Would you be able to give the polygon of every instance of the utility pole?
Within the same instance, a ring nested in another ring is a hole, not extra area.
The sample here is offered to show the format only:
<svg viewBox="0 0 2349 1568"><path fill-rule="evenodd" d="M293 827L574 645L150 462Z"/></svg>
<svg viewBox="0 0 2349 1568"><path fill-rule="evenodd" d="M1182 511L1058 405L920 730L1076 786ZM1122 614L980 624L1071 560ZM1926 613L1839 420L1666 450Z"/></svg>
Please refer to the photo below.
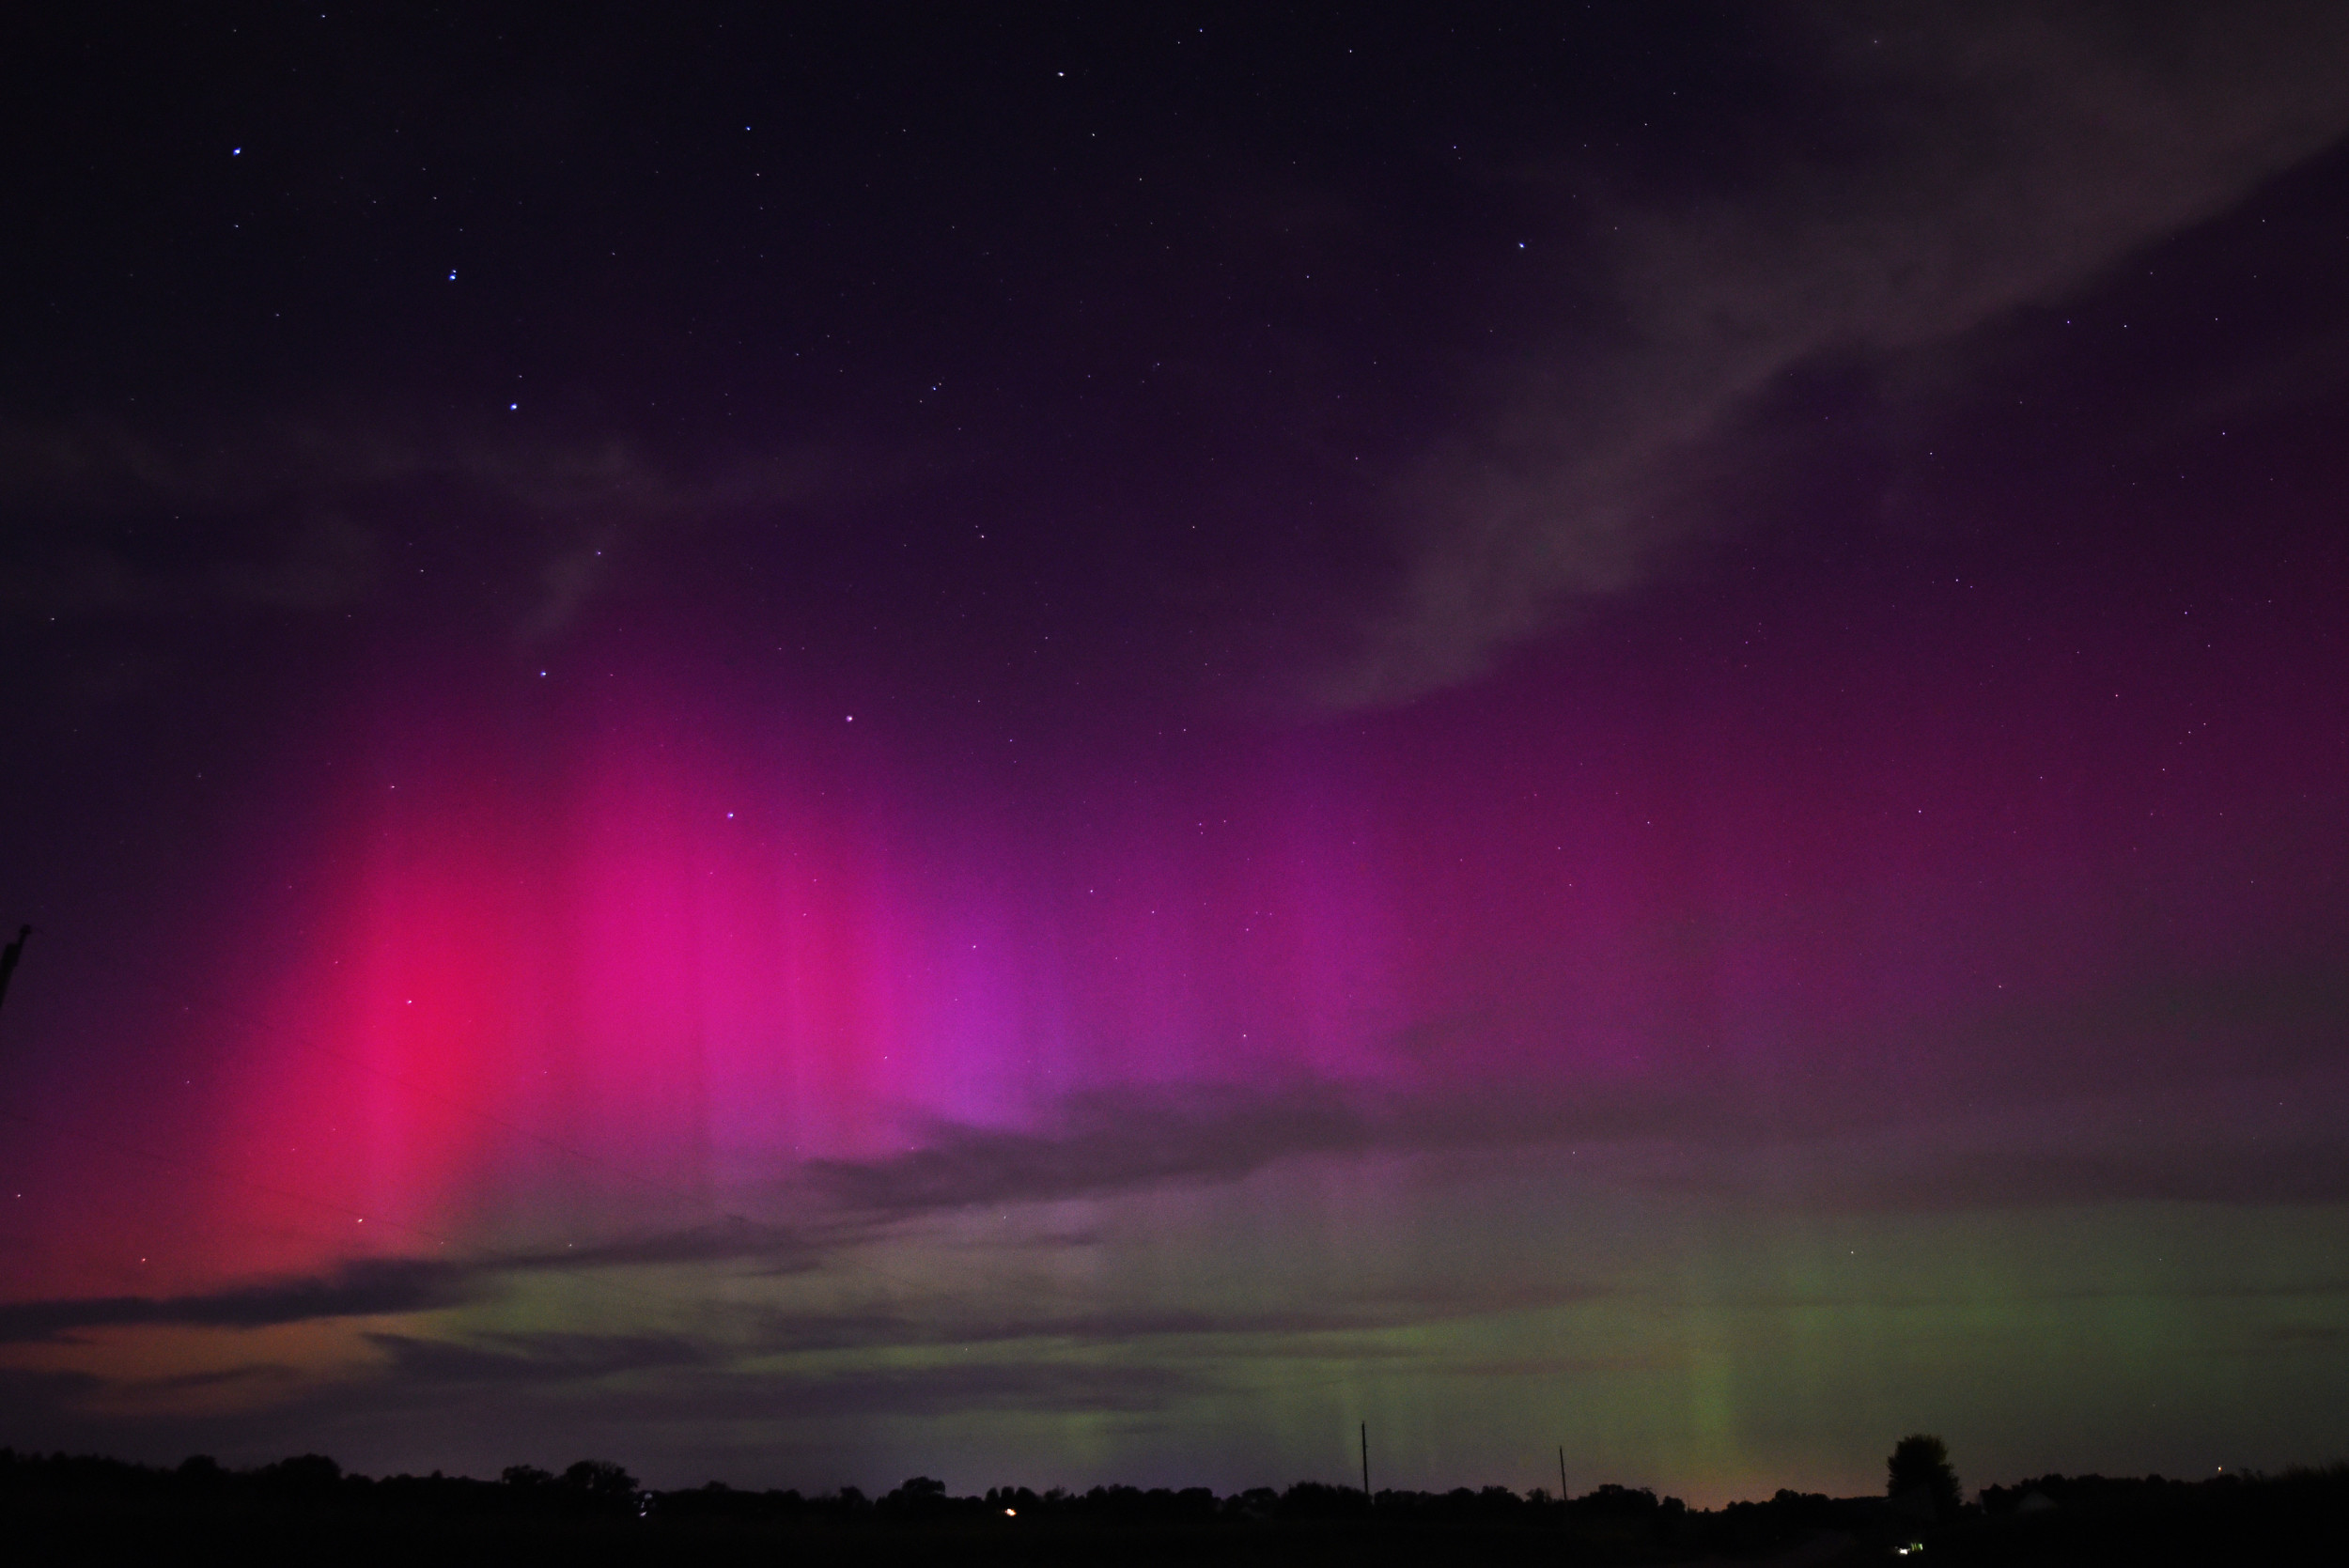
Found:
<svg viewBox="0 0 2349 1568"><path fill-rule="evenodd" d="M1563 1445L1558 1447L1558 1459L1560 1481L1560 1490L1559 1497L1562 1504L1567 1500L1566 1474Z"/></svg>
<svg viewBox="0 0 2349 1568"><path fill-rule="evenodd" d="M1375 1501L1370 1486L1369 1471L1367 1454L1367 1428L1366 1421L1361 1424L1361 1443L1362 1487L1367 1504Z"/></svg>

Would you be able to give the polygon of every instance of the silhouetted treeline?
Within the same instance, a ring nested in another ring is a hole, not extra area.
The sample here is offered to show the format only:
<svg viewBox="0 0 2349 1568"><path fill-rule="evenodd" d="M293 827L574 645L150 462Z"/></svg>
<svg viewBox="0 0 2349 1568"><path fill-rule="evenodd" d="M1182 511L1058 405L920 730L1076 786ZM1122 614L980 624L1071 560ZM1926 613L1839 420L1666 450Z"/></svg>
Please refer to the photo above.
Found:
<svg viewBox="0 0 2349 1568"><path fill-rule="evenodd" d="M331 1457L308 1453L243 1471L228 1470L208 1455L193 1456L173 1469L91 1456L23 1455L0 1448L0 1498L12 1505L31 1501L195 1505L241 1509L271 1508L311 1512L403 1512L460 1516L639 1517L646 1497L624 1468L605 1462L583 1461L558 1476L526 1467L512 1467L496 1482L442 1475L397 1475L375 1480L347 1472Z"/></svg>
<svg viewBox="0 0 2349 1568"><path fill-rule="evenodd" d="M413 1561L422 1553L443 1562L767 1561L781 1545L799 1562L1092 1562L1112 1551L1122 1560L1365 1565L1436 1562L1645 1564L1714 1558L1763 1558L1809 1545L1806 1561L1896 1561L1900 1547L1929 1541L1932 1560L1962 1562L2139 1564L2240 1560L2314 1549L2349 1502L2349 1467L2197 1482L2049 1476L1988 1489L1954 1519L1923 1519L1882 1498L1841 1498L1782 1491L1769 1499L1699 1511L1644 1489L1608 1485L1568 1499L1502 1488L1378 1492L1310 1482L1220 1496L1209 1490L1097 1486L1083 1492L1004 1487L957 1497L940 1481L919 1476L875 1498L852 1487L820 1495L725 1486L646 1491L617 1464L583 1460L559 1473L516 1465L492 1481L437 1474L367 1479L313 1453L238 1471L200 1456L173 1467L0 1450L0 1546L14 1561L86 1560L145 1551L176 1559L236 1550L248 1560Z"/></svg>
<svg viewBox="0 0 2349 1568"><path fill-rule="evenodd" d="M2277 1475L2220 1474L2202 1480L2047 1476L1983 1490L1978 1510L1947 1532L1939 1552L1943 1561L2027 1565L2145 1565L2314 1561L2338 1559L2341 1520L2349 1514L2349 1463L2317 1468L2295 1468Z"/></svg>

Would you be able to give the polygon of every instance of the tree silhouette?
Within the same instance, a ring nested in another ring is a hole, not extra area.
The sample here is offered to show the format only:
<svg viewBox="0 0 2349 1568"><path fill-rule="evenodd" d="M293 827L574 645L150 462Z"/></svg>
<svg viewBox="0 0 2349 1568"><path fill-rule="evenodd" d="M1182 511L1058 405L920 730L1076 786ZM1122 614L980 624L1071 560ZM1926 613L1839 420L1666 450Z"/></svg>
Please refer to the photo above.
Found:
<svg viewBox="0 0 2349 1568"><path fill-rule="evenodd" d="M1957 1477L1949 1461L1946 1446L1939 1436L1920 1433L1902 1437L1888 1459L1888 1496L1896 1498L1911 1494L1921 1494L1929 1502L1936 1518L1953 1518L1961 1508L1962 1493Z"/></svg>
<svg viewBox="0 0 2349 1568"><path fill-rule="evenodd" d="M614 1462L598 1460L582 1460L568 1467L555 1484L569 1491L576 1498L596 1511L634 1512L637 1502L638 1483L625 1468Z"/></svg>
<svg viewBox="0 0 2349 1568"><path fill-rule="evenodd" d="M947 1489L942 1482L924 1475L909 1479L894 1491L879 1499L876 1506L883 1514L902 1518L924 1518L944 1512L948 1504Z"/></svg>
<svg viewBox="0 0 2349 1568"><path fill-rule="evenodd" d="M26 940L33 932L33 927L25 924L15 939L0 950L0 1001L4 1001L8 982L20 961Z"/></svg>

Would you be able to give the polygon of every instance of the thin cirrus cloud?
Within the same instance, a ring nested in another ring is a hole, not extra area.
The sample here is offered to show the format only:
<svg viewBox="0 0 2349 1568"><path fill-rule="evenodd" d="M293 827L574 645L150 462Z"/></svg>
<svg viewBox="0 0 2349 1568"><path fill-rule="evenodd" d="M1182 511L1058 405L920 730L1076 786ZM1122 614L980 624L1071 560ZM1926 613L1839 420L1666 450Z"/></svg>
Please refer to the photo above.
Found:
<svg viewBox="0 0 2349 1568"><path fill-rule="evenodd" d="M1311 695L1336 708L1390 705L1476 676L1502 648L1538 634L1566 600L1632 587L1680 544L1722 527L1726 504L1697 493L1726 442L1788 372L1826 356L1878 365L1938 349L2018 306L2062 298L2140 248L2211 217L2349 131L2349 15L2324 6L2136 7L2055 12L2043 7L1926 5L1869 11L1812 10L1797 36L1819 110L1817 145L1723 153L1727 188L1666 202L1609 198L1609 177L1579 155L1532 174L1534 217L1583 211L1594 194L1607 219L1585 227L1611 259L1610 314L1622 326L1598 347L1558 348L1503 374L1486 411L1426 450L1395 492L1400 580L1364 616L1356 646L1313 676Z"/></svg>
<svg viewBox="0 0 2349 1568"><path fill-rule="evenodd" d="M815 1268L820 1253L802 1234L733 1218L708 1225L612 1239L587 1246L493 1254L468 1260L378 1258L350 1261L320 1273L172 1296L103 1296L0 1304L0 1343L53 1340L85 1330L138 1326L169 1326L245 1329L317 1321L401 1316L474 1305L490 1298L512 1276L700 1264L755 1263L765 1275Z"/></svg>
<svg viewBox="0 0 2349 1568"><path fill-rule="evenodd" d="M480 1399L494 1396L506 1413L498 1448L482 1456L489 1468L533 1452L559 1461L585 1452L622 1450L661 1427L743 1423L770 1435L780 1425L1009 1412L1033 1415L1151 1414L1224 1389L1209 1369L1032 1359L930 1366L854 1368L824 1374L763 1373L710 1362L690 1343L634 1340L599 1354L547 1360L508 1354L452 1354L443 1346L399 1336L378 1336L373 1346L392 1374L297 1387L265 1408L150 1408L139 1396L162 1389L116 1390L93 1374L0 1369L0 1391L26 1432L51 1447L138 1441L159 1452L283 1451L278 1436L289 1419L350 1457L414 1425L477 1420ZM241 1383L267 1382L278 1370L262 1366L231 1374ZM92 1404L112 1399L107 1414L93 1414ZM739 1467L746 1454L735 1451L724 1456Z"/></svg>
<svg viewBox="0 0 2349 1568"><path fill-rule="evenodd" d="M1097 1196L1170 1182L1238 1179L1278 1159L1302 1155L1360 1152L1375 1141L1372 1128L1344 1095L1330 1086L1311 1085L1271 1094L1230 1086L1091 1092L1069 1096L1060 1108L1060 1126L1045 1132L941 1123L932 1126L922 1145L904 1154L872 1161L812 1160L807 1173L829 1198L851 1210L903 1214L991 1203L1032 1203Z"/></svg>
<svg viewBox="0 0 2349 1568"><path fill-rule="evenodd" d="M1912 1216L2154 1203L2189 1203L2248 1207L2337 1203L2349 1198L2349 1144L2313 1135L2284 1140L2237 1127L2219 1127L2190 1142L2158 1143L2129 1136L2127 1107L2074 1107L2078 1123L2068 1134L2045 1133L2031 1139L1900 1129L1866 1138L1808 1139L1715 1150L1650 1147L1619 1151L1609 1173L1626 1184L1739 1204L1813 1214Z"/></svg>
<svg viewBox="0 0 2349 1568"><path fill-rule="evenodd" d="M0 1306L0 1343L52 1339L77 1330L132 1326L172 1325L232 1328L250 1328L322 1319L404 1314L460 1305L479 1297L485 1282L476 1268L432 1260L380 1259L354 1261L321 1275L171 1297L121 1296L19 1302Z"/></svg>
<svg viewBox="0 0 2349 1568"><path fill-rule="evenodd" d="M396 1381L419 1386L442 1385L526 1387L571 1384L646 1371L720 1365L723 1358L710 1345L683 1337L653 1334L600 1335L563 1332L488 1336L466 1343L377 1331L365 1338L386 1357Z"/></svg>
<svg viewBox="0 0 2349 1568"><path fill-rule="evenodd" d="M818 1313L778 1312L753 1329L750 1342L760 1354L918 1349L923 1347L1038 1344L1090 1346L1195 1343L1211 1347L1216 1355L1238 1354L1242 1343L1292 1350L1302 1342L1348 1336L1350 1356L1370 1353L1361 1337L1499 1313L1580 1304L1609 1294L1606 1287L1572 1281L1524 1285L1461 1284L1439 1289L1401 1292L1325 1284L1311 1305L1221 1308L1193 1305L1075 1303L1077 1311L1052 1312L1050 1301L1024 1300L1017 1309L991 1315L957 1297L955 1312L937 1317L901 1310Z"/></svg>
<svg viewBox="0 0 2349 1568"><path fill-rule="evenodd" d="M1823 1045L1814 1063L1837 1087L1823 1096L1816 1079L1717 1070L1701 1080L1675 1072L1551 1087L1523 1081L1484 1089L1382 1090L1315 1081L1263 1091L1232 1085L1095 1091L1068 1096L1038 1127L931 1124L917 1148L874 1160L811 1160L803 1172L825 1203L876 1224L969 1208L1106 1198L1155 1188L1240 1181L1285 1160L1486 1149L1573 1149L1583 1178L1624 1187L1890 1211L2163 1201L2253 1203L2331 1202L2349 1192L2349 1146L2316 1124L2281 1135L2267 1107L2276 1095L2319 1105L2337 1090L2328 1068L2301 1043L2334 987L2304 977L2300 986L2248 987L2238 979L2115 993L2055 1014L1996 1018L1929 1040L1931 1071L1907 1071L1916 1053L1878 1040ZM2241 1070L2220 1083L2194 1063L2223 1043Z"/></svg>
<svg viewBox="0 0 2349 1568"><path fill-rule="evenodd" d="M1817 1200L1823 1207L1884 1208L1905 1212L1958 1207L1999 1208L2123 1203L2185 1203L2247 1205L2326 1204L2349 1201L2349 1147L2338 1142L2247 1140L2211 1145L2127 1148L2082 1152L2054 1149L1982 1151L1930 1166L1889 1172L1837 1204L1833 1187L1822 1182Z"/></svg>
<svg viewBox="0 0 2349 1568"><path fill-rule="evenodd" d="M518 1253L484 1260L478 1266L486 1271L561 1270L707 1263L758 1262L764 1272L793 1272L816 1266L822 1255L823 1237L806 1232L758 1223L736 1215L709 1224L614 1238L584 1246Z"/></svg>
<svg viewBox="0 0 2349 1568"><path fill-rule="evenodd" d="M118 424L16 426L0 429L0 495L43 521L8 551L0 613L46 622L59 616L199 622L274 612L309 615L352 609L395 592L420 568L397 547L415 531L414 517L457 510L482 520L467 579L485 579L524 643L561 632L604 583L624 545L651 525L800 505L837 487L836 466L808 448L743 451L696 473L661 462L630 440L528 440L419 427L404 417L349 415L341 421L272 419L235 433L196 427L165 434Z"/></svg>
<svg viewBox="0 0 2349 1568"><path fill-rule="evenodd" d="M1088 1364L1047 1360L986 1362L908 1368L861 1368L827 1374L750 1374L738 1370L708 1371L604 1393L595 1404L599 1419L617 1421L677 1420L817 1420L938 1416L975 1411L1016 1411L1050 1414L1156 1411L1219 1387L1217 1379L1191 1369L1124 1364Z"/></svg>

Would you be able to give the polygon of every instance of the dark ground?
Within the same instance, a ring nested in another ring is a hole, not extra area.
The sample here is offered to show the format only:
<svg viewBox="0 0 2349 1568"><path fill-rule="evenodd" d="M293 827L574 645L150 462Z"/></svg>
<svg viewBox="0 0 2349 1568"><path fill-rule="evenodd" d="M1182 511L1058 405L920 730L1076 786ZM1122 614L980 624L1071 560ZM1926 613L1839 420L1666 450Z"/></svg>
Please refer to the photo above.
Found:
<svg viewBox="0 0 2349 1568"><path fill-rule="evenodd" d="M1734 1561L1816 1564L1923 1560L1974 1564L2170 1564L2326 1558L2349 1498L2349 1467L2205 1482L2048 1477L1988 1490L1956 1520L1922 1521L1883 1500L1781 1493L1771 1500L1698 1512L1645 1492L1609 1486L1564 1503L1494 1488L1441 1494L1383 1493L1370 1509L1357 1491L1311 1483L1234 1496L1104 1487L1078 1497L1005 1491L959 1499L919 1479L879 1499L737 1491L719 1485L670 1493L641 1492L618 1467L581 1465L561 1478L518 1469L506 1480L346 1476L316 1455L241 1473L194 1460L176 1470L0 1451L0 1549L18 1563L131 1560L461 1564L733 1563L1039 1563L1395 1564L1430 1562L1612 1564Z"/></svg>

